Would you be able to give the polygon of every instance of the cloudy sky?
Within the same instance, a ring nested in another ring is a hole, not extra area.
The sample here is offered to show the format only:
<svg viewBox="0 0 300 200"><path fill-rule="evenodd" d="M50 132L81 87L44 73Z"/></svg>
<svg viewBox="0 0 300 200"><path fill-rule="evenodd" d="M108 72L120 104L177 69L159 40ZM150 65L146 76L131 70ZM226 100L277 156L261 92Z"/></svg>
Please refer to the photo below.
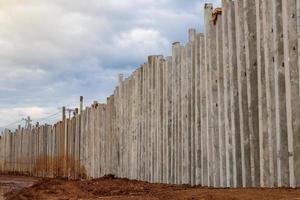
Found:
<svg viewBox="0 0 300 200"><path fill-rule="evenodd" d="M43 123L56 121L60 116L61 106L74 107L78 106L79 96L83 95L87 105L96 100L103 102L112 92L117 83L117 74L122 73L127 76L137 67L146 60L148 54L157 54L170 55L171 43L175 41L186 42L188 28L195 28L199 31L203 32L203 7L205 2L210 2L219 5L219 0L80 0L0 0L0 129L5 128L15 128L21 119L29 115L33 118L34 124L37 120Z"/></svg>

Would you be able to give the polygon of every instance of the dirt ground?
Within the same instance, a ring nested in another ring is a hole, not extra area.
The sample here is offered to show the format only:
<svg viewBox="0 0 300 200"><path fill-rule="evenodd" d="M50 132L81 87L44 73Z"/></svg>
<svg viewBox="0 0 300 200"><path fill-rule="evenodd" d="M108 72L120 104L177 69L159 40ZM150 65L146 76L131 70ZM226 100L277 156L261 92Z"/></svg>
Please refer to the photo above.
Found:
<svg viewBox="0 0 300 200"><path fill-rule="evenodd" d="M4 198L4 194L9 192L11 191L15 191L15 192L19 191L24 188L32 186L35 183L41 179L27 177L15 176L1 176L0 174L0 200L3 200Z"/></svg>
<svg viewBox="0 0 300 200"><path fill-rule="evenodd" d="M112 176L105 177L100 179L88 181L70 181L58 179L38 179L26 177L0 176L0 200L1 198L1 188L4 195L4 197L9 200L15 200L20 199L24 200L41 199L91 199L114 200L169 200L167 199L176 200L256 200L260 199L265 200L300 200L300 189L232 189L211 189L198 187L180 186L157 184L152 184L136 181L130 181L126 179L117 179Z"/></svg>

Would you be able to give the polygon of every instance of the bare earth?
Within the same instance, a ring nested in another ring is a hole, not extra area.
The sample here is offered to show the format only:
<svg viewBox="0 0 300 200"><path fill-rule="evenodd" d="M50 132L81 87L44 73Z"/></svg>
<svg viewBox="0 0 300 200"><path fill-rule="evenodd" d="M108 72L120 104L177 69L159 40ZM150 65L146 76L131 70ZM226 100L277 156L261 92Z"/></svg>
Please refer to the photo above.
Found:
<svg viewBox="0 0 300 200"><path fill-rule="evenodd" d="M256 200L260 199L265 200L300 200L300 189L287 189L283 188L279 189L211 189L198 187L180 186L157 184L152 184L136 181L130 181L126 179L116 179L112 176L105 177L100 179L88 181L70 181L58 179L41 179L26 177L0 176L0 200L1 200L1 193L7 193L3 196L8 200L27 199L92 199L115 200L166 200L170 199L175 200Z"/></svg>
<svg viewBox="0 0 300 200"><path fill-rule="evenodd" d="M0 200L1 200L5 199L3 195L8 192L12 191L16 192L19 191L24 188L34 185L39 179L35 178L26 177L16 176L1 176L0 174Z"/></svg>

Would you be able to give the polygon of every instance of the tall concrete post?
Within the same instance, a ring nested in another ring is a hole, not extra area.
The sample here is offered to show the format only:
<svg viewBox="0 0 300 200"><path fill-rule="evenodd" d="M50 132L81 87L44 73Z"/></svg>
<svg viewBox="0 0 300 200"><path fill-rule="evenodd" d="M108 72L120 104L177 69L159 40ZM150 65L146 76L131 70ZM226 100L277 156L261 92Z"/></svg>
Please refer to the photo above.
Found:
<svg viewBox="0 0 300 200"><path fill-rule="evenodd" d="M272 5L272 24L274 35L273 39L274 59L274 71L275 75L274 77L275 85L274 83L275 91L275 104L276 136L277 174L277 186L280 187L289 185L288 163L288 147L287 140L286 101L285 76L284 62L283 49L283 43L282 12L282 0L275 0Z"/></svg>
<svg viewBox="0 0 300 200"><path fill-rule="evenodd" d="M267 122L267 113L266 90L266 75L265 77L266 70L265 61L264 63L265 57L263 41L263 29L264 31L263 23L263 19L262 21L263 16L262 1L260 0L256 0L256 12L257 46L257 58L258 84L257 82L258 90L258 97L259 131L259 147L260 169L260 186L265 187L266 177L269 177L268 170L268 155L267 146L268 139Z"/></svg>
<svg viewBox="0 0 300 200"><path fill-rule="evenodd" d="M167 105L167 145L168 143L167 150L167 182L168 184L171 183L172 177L171 170L172 163L171 165L172 158L171 160L172 154L172 126L173 122L172 115L172 107L173 103L172 98L172 57L167 57L167 68L166 73L167 77L166 81L167 81Z"/></svg>
<svg viewBox="0 0 300 200"><path fill-rule="evenodd" d="M203 62L202 58L203 54L202 47L202 40L203 36L201 33L197 33L196 38L196 56L195 77L195 93L196 91L195 98L195 128L195 138L196 142L195 153L196 170L195 175L195 184L198 185L202 184L202 154L201 149L202 151L202 137L201 126L202 122L201 117L202 110L203 108L201 104L201 96L202 98L201 91L202 84L201 79L201 73L202 63L200 62Z"/></svg>
<svg viewBox="0 0 300 200"><path fill-rule="evenodd" d="M299 82L299 76L298 53L297 20L297 5L298 1L292 0L282 1L283 34L284 50L284 60L286 91L287 122L288 143L289 161L289 183L291 187L295 187L300 185L300 171L296 170L300 164L300 157L296 152L300 152L300 138L299 134L300 130L300 125L299 121L300 117L300 105Z"/></svg>
<svg viewBox="0 0 300 200"><path fill-rule="evenodd" d="M197 34L195 29L189 29L189 42L191 46L190 48L191 60L190 70L189 77L189 83L191 92L190 93L189 111L190 115L190 136L189 140L191 148L190 151L191 151L190 156L190 164L189 168L190 172L190 177L189 177L191 185L195 185L196 167L196 156L195 158L196 150L196 107L195 103L196 99L196 84L195 86L196 74L196 40Z"/></svg>
<svg viewBox="0 0 300 200"><path fill-rule="evenodd" d="M236 30L235 17L236 19L235 12L234 1L229 1L228 18L228 26L229 34L228 32L229 46L229 51L230 79L230 99L231 105L230 103L231 117L231 138L232 152L233 164L232 162L233 187L240 187L242 184L241 155L241 151L240 128L240 115L239 111L238 82L237 58L236 43Z"/></svg>
<svg viewBox="0 0 300 200"><path fill-rule="evenodd" d="M265 176L266 184L269 187L274 187L275 185L276 176L275 171L277 170L277 166L275 161L277 156L276 155L276 146L272 145L276 143L276 135L275 128L276 124L275 117L275 79L273 59L274 54L273 43L274 31L272 25L272 17L273 7L274 1L270 0L262 2L263 37L264 49L265 74L266 86L266 91L267 113L267 144L265 150L268 156L266 160L268 161L268 168L266 168L268 176Z"/></svg>
<svg viewBox="0 0 300 200"><path fill-rule="evenodd" d="M84 97L82 96L80 96L80 109L79 107L80 111L80 115L83 111L83 103Z"/></svg>
<svg viewBox="0 0 300 200"><path fill-rule="evenodd" d="M258 136L259 131L258 118L259 120L258 113L258 104L257 81L258 83L257 74L257 53L256 37L257 39L256 32L256 16L255 1L244 0L244 17L245 21L244 26L245 48L246 56L247 78L248 110L248 115L250 135L250 142L251 174L252 186L260 186L260 174L259 151L259 134Z"/></svg>
<svg viewBox="0 0 300 200"><path fill-rule="evenodd" d="M249 128L248 113L248 107L247 84L247 71L245 62L246 62L245 52L244 29L244 8L243 1L235 1L236 27L236 35L237 57L238 83L239 103L240 118L241 148L241 152L242 174L242 181L243 187L247 187L251 186L250 150Z"/></svg>
<svg viewBox="0 0 300 200"><path fill-rule="evenodd" d="M223 64L223 34L222 30L223 18L223 12L221 9L221 12L217 13L215 25L216 27L216 43L217 65L217 99L218 101L216 105L218 114L218 132L219 150L219 154L220 160L219 158L220 169L219 167L220 173L220 187L226 187L226 161L225 136L224 109L224 85Z"/></svg>
<svg viewBox="0 0 300 200"><path fill-rule="evenodd" d="M189 138L188 123L189 125L188 116L188 107L189 101L188 97L189 93L188 80L188 65L189 67L188 51L189 47L188 44L186 46L181 48L181 69L179 72L180 80L181 84L180 82L181 87L186 89L181 91L180 96L180 114L179 118L180 124L180 137L179 141L180 145L179 155L180 159L179 161L180 167L180 179L181 179L179 183L186 184L188 183L188 173L189 153L188 136Z"/></svg>
<svg viewBox="0 0 300 200"><path fill-rule="evenodd" d="M228 31L229 25L228 27L229 21L228 23L229 15L229 4L227 0L223 0L222 3L222 21L223 43L223 66L224 88L224 114L225 136L225 140L226 164L226 186L228 187L232 186L232 180L233 174L231 169L232 169L230 162L231 160L232 162L232 149L230 144L231 128L231 123L230 100L230 88L229 57L229 29Z"/></svg>
<svg viewBox="0 0 300 200"><path fill-rule="evenodd" d="M172 142L171 163L171 182L173 183L177 183L178 167L177 159L178 153L177 155L178 150L177 146L178 138L178 133L177 135L178 129L178 95L179 91L178 84L178 78L177 80L178 74L178 69L180 69L180 62L181 58L180 55L181 49L179 41L172 44L172 120L173 124L172 129Z"/></svg>
<svg viewBox="0 0 300 200"><path fill-rule="evenodd" d="M206 107L207 119L206 117L207 135L207 155L208 161L207 165L208 173L208 186L213 186L214 182L214 176L213 172L214 167L213 160L213 140L212 138L214 135L212 123L212 109L211 111L212 105L212 81L211 77L212 63L212 59L210 49L211 51L211 43L212 39L210 38L212 31L212 19L213 5L211 4L206 4L204 8L205 24L205 49L206 57L205 55L206 69L206 99L207 103Z"/></svg>
<svg viewBox="0 0 300 200"><path fill-rule="evenodd" d="M219 125L218 119L219 121L218 110L218 82L219 80L217 63L218 57L216 37L217 33L217 22L212 20L214 20L212 15L210 21L210 31L209 35L210 39L210 46L209 53L210 57L209 59L210 65L211 99L211 106L210 110L212 119L211 123L212 129L211 128L212 140L212 151L213 175L213 186L216 187L220 187L220 155L219 146L220 148L219 141L219 128L218 123ZM218 9L217 9L211 14L214 15L217 19L218 17Z"/></svg>

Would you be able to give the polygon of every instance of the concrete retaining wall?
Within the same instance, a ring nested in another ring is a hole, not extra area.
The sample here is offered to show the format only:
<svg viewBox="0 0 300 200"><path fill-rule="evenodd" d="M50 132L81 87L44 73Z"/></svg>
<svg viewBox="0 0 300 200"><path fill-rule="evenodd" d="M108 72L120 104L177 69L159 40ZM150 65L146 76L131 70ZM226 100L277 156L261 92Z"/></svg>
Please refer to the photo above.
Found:
<svg viewBox="0 0 300 200"><path fill-rule="evenodd" d="M108 174L156 183L167 183L200 185L214 187L300 187L300 100L299 63L300 21L299 14L300 0L222 0L222 12L218 10L214 11L212 4L206 4L204 10L205 34L198 33L193 28L188 31L189 38L187 44L173 43L171 56L165 58L159 55L149 56L147 62L143 64L127 78L120 75L119 84L105 104L95 103L70 119L58 123L52 126L48 125L33 127L26 129L20 128L14 132L6 131L0 137L0 172L27 173L31 175L45 177L96 178Z"/></svg>

